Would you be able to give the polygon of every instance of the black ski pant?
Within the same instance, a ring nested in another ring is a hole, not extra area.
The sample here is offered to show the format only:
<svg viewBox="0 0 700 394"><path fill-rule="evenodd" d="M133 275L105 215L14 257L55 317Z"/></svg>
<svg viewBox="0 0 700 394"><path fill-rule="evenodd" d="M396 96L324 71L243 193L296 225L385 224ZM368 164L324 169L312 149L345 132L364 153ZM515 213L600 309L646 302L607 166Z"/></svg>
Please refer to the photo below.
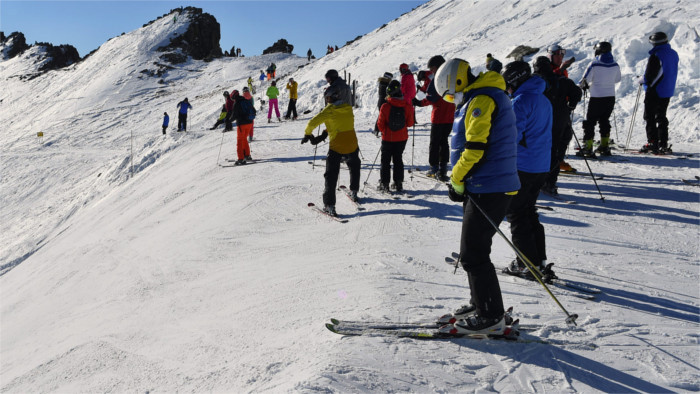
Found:
<svg viewBox="0 0 700 394"><path fill-rule="evenodd" d="M297 117L297 113L296 104L297 99L290 99L289 101L287 113L286 112L285 118L289 119L290 118L290 114L292 114L294 119L298 118Z"/></svg>
<svg viewBox="0 0 700 394"><path fill-rule="evenodd" d="M535 206L540 190L546 179L547 173L530 173L518 171L518 173L521 185L520 189L510 205L506 217L510 225L512 242L535 266L539 267L542 261L547 259L545 247L545 233L543 225L539 221L539 216ZM524 265L526 264L518 257L517 259Z"/></svg>
<svg viewBox="0 0 700 394"><path fill-rule="evenodd" d="M573 130L570 117L565 121L552 128L552 143L550 167L550 172L546 177L545 184L551 186L555 186L558 180L558 176L560 172L560 163L564 160L568 146L573 136Z"/></svg>
<svg viewBox="0 0 700 394"><path fill-rule="evenodd" d="M402 157L407 141L397 141L393 142L387 141L382 141L381 148L380 182L388 185L391 173L391 163L393 162L394 166L393 173L393 181L398 184L403 182L404 178L404 165Z"/></svg>
<svg viewBox="0 0 700 394"><path fill-rule="evenodd" d="M452 129L452 123L447 124L431 124L431 130L429 148L429 163L432 169L438 169L443 173L447 171L447 163L449 162L450 150L448 139Z"/></svg>
<svg viewBox="0 0 700 394"><path fill-rule="evenodd" d="M466 200L463 205L464 212L461 235L460 250L460 260L463 268L468 275L471 299L471 303L475 305L477 314L487 318L501 317L504 313L503 302L499 283L495 269L490 259L492 239L497 230L481 212L478 205L497 226L505 215L513 197L504 193L490 193L488 194L468 194L472 198Z"/></svg>
<svg viewBox="0 0 700 394"><path fill-rule="evenodd" d="M609 137L611 128L611 125L609 119L613 111L615 103L615 96L610 97L591 97L589 103L586 115L586 119L582 122L584 134L583 140L593 140L594 136L595 124L598 123L601 137Z"/></svg>
<svg viewBox="0 0 700 394"><path fill-rule="evenodd" d="M186 131L187 125L187 114L179 113L178 116L178 131Z"/></svg>
<svg viewBox="0 0 700 394"><path fill-rule="evenodd" d="M167 126L162 126L162 132L164 136L166 134Z"/></svg>
<svg viewBox="0 0 700 394"><path fill-rule="evenodd" d="M660 147L666 148L668 140L668 128L669 122L667 118L667 109L671 98L660 98L655 89L648 89L645 96L644 103L644 119L646 122L646 128L647 140L649 143L656 144Z"/></svg>
<svg viewBox="0 0 700 394"><path fill-rule="evenodd" d="M324 174L325 182L325 187L323 195L323 203L327 206L334 206L336 203L336 191L340 168L341 161L345 160L350 172L350 190L355 192L359 191L361 161L359 157L359 148L353 152L348 154L341 154L332 150L328 151L326 163L326 169Z"/></svg>

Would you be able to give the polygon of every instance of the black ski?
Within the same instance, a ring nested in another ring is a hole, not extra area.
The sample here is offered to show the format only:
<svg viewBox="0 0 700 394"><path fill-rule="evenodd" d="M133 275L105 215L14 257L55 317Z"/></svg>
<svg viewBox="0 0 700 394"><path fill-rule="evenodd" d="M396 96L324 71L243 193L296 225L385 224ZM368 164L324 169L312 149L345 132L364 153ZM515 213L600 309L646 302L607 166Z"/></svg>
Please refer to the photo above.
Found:
<svg viewBox="0 0 700 394"><path fill-rule="evenodd" d="M568 177L590 177L590 173L576 172L560 172L559 175L562 175ZM604 179L604 175L596 174L594 176L596 180L602 180Z"/></svg>
<svg viewBox="0 0 700 394"><path fill-rule="evenodd" d="M350 194L350 190L344 185L340 185L339 188L348 198L355 206L358 211L363 211L366 209L357 201L353 200Z"/></svg>
<svg viewBox="0 0 700 394"><path fill-rule="evenodd" d="M696 186L700 186L700 176L695 176L695 178L694 180L688 179L680 179L686 184Z"/></svg>
<svg viewBox="0 0 700 394"><path fill-rule="evenodd" d="M590 286L583 285L559 278L548 278L544 283L555 285L558 289L566 290L576 297L588 300L595 300L597 294L603 293L600 289ZM496 272L501 275L523 279L535 282L536 280L530 277L515 275L503 272L503 268L496 267ZM459 253L453 252L451 257L445 257L445 262L455 267L459 258Z"/></svg>
<svg viewBox="0 0 700 394"><path fill-rule="evenodd" d="M311 202L307 204L307 206L321 214L338 222L343 223L347 223L349 219L344 219L337 216L330 215L330 214L317 207L315 204Z"/></svg>
<svg viewBox="0 0 700 394"><path fill-rule="evenodd" d="M535 205L536 208L539 209L551 211L554 211L554 208L547 206L539 205Z"/></svg>
<svg viewBox="0 0 700 394"><path fill-rule="evenodd" d="M572 200L568 200L564 198L557 194L558 195L555 195L543 190L541 190L541 194L543 194L555 200L568 204L577 204L577 202Z"/></svg>

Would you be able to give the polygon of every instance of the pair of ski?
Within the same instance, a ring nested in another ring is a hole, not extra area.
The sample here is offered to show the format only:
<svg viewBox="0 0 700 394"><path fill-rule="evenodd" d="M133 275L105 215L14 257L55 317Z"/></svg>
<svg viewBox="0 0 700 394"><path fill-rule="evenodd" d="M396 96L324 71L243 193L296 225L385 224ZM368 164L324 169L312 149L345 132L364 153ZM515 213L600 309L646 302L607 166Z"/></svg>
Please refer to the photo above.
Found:
<svg viewBox="0 0 700 394"><path fill-rule="evenodd" d="M587 173L575 171L560 171L559 175L570 177L574 177L578 176L589 177L591 176L590 173ZM604 179L604 175L599 174L595 174L594 176L596 180L602 180Z"/></svg>
<svg viewBox="0 0 700 394"><path fill-rule="evenodd" d="M565 291L569 294L575 297L591 301L596 300L596 296L602 292L600 289L593 287L558 278L547 278L545 283L553 285L559 289ZM496 267L496 272L501 275L523 279L533 282L536 282L535 278L528 275L514 275L510 273L506 273L503 268ZM459 259L459 253L453 252L451 257L445 257L445 262L457 268L457 266Z"/></svg>
<svg viewBox="0 0 700 394"><path fill-rule="evenodd" d="M520 331L532 330L538 328L533 326L525 327L520 326L519 320L512 320L512 306L506 313L507 326L505 332L501 335L474 334L474 335L443 332L439 329L445 325L436 322L393 322L353 321L341 320L332 318L330 323L325 324L326 328L336 334L348 336L388 336L402 338L409 338L425 340L445 340L462 338L471 339L486 339L511 341L525 343L541 343L545 344L549 342L536 338L524 338L520 337Z"/></svg>
<svg viewBox="0 0 700 394"><path fill-rule="evenodd" d="M346 223L349 221L347 218L343 218L336 215L332 215L317 206L314 203L310 202L306 205L310 208L318 212L319 213L328 217L335 221L342 223ZM355 206L358 211L363 211L366 209L357 201L353 200L350 194L350 190L344 185L341 185L339 188L348 198Z"/></svg>

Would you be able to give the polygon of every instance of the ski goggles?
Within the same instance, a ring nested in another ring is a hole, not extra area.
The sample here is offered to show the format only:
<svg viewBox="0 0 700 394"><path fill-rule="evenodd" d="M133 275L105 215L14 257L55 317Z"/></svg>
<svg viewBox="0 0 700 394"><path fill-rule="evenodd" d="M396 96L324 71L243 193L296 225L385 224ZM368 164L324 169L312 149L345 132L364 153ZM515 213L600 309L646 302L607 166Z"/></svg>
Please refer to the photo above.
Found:
<svg viewBox="0 0 700 394"><path fill-rule="evenodd" d="M555 55L564 56L566 54L566 50L564 49L559 49L550 53L553 55Z"/></svg>

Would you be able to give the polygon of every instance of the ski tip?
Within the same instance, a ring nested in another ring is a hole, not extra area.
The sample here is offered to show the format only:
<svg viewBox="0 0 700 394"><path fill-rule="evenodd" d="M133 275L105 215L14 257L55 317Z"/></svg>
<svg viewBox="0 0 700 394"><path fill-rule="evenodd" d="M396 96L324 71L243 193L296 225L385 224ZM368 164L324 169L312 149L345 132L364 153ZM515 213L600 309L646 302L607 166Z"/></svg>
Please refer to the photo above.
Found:
<svg viewBox="0 0 700 394"><path fill-rule="evenodd" d="M460 254L456 252L452 252L452 254L451 254L453 258L458 259L459 259L460 255Z"/></svg>
<svg viewBox="0 0 700 394"><path fill-rule="evenodd" d="M315 205L315 204L310 202L306 205L309 207L314 207Z"/></svg>
<svg viewBox="0 0 700 394"><path fill-rule="evenodd" d="M338 331L336 329L335 325L330 323L326 323L325 325L327 329L331 331L331 332L338 333Z"/></svg>
<svg viewBox="0 0 700 394"><path fill-rule="evenodd" d="M453 258L448 256L449 257L445 257L445 262L451 264L453 264L457 261Z"/></svg>
<svg viewBox="0 0 700 394"><path fill-rule="evenodd" d="M333 325L339 325L340 323L340 321L338 319L332 318L330 320Z"/></svg>

